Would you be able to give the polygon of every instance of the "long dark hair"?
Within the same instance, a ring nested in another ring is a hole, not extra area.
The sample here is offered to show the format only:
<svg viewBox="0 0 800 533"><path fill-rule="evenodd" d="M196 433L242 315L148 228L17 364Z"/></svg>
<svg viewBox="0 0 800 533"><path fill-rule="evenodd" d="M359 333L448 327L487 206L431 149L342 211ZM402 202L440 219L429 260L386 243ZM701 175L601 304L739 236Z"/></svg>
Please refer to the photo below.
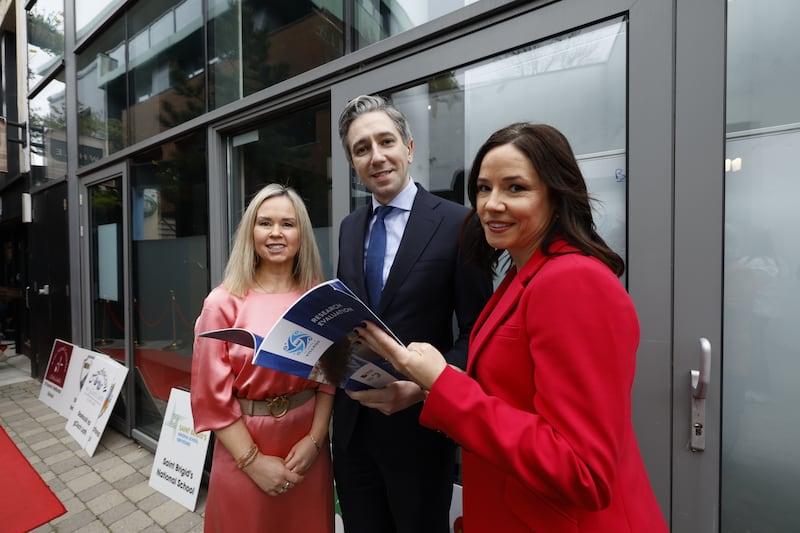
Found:
<svg viewBox="0 0 800 533"><path fill-rule="evenodd" d="M468 179L467 190L473 216L476 212L477 181L483 159L490 150L503 145L511 144L525 154L548 189L550 202L553 207L553 214L540 248L546 256L556 255L549 250L556 239L563 239L586 255L595 257L604 263L619 277L624 273L625 267L623 259L609 247L596 230L587 187L569 142L561 132L553 127L545 124L515 123L494 132L479 149L474 159ZM491 271L497 264L503 251L492 248L488 243L482 231L472 231L466 222L462 228L462 234L466 247L467 258L474 261L485 271Z"/></svg>

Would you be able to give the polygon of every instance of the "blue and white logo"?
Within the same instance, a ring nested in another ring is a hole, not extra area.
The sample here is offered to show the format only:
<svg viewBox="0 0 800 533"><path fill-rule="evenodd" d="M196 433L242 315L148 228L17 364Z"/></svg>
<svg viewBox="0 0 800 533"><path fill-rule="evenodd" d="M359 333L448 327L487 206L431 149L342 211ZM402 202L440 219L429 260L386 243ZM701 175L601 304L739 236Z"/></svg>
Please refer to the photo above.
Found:
<svg viewBox="0 0 800 533"><path fill-rule="evenodd" d="M304 332L296 331L289 336L283 347L284 351L291 354L302 354L307 348L312 339L311 336Z"/></svg>

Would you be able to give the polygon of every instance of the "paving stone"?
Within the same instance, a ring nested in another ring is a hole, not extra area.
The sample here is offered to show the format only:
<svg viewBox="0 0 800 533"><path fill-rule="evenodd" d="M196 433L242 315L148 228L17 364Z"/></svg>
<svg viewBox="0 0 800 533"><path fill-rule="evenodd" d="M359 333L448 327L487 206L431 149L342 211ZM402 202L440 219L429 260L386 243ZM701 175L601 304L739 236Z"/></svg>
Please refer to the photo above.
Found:
<svg viewBox="0 0 800 533"><path fill-rule="evenodd" d="M75 495L84 502L87 503L104 494L111 492L115 489L110 483L103 481L84 490Z"/></svg>
<svg viewBox="0 0 800 533"><path fill-rule="evenodd" d="M107 491L91 500L86 502L87 507L97 516L113 508L114 506L119 505L125 501L124 496L118 491L112 488L113 489Z"/></svg>
<svg viewBox="0 0 800 533"><path fill-rule="evenodd" d="M88 488L99 483L103 482L102 478L95 472L93 471L67 482L67 486L76 493L79 493Z"/></svg>
<svg viewBox="0 0 800 533"><path fill-rule="evenodd" d="M115 533L139 533L145 531L146 529L154 524L153 519L141 510L136 510L123 518L111 524L109 530Z"/></svg>
<svg viewBox="0 0 800 533"><path fill-rule="evenodd" d="M135 502L139 502L148 497L152 496L155 492L153 488L149 486L149 481L146 479L140 483L124 491L123 492L128 499Z"/></svg>
<svg viewBox="0 0 800 533"><path fill-rule="evenodd" d="M62 446L62 451L49 456L42 455L43 461L48 467L56 463L74 458L75 456L74 452Z"/></svg>
<svg viewBox="0 0 800 533"><path fill-rule="evenodd" d="M71 453L69 456L62 460L49 465L50 470L58 474L64 474L77 468L86 466L85 462L80 458Z"/></svg>
<svg viewBox="0 0 800 533"><path fill-rule="evenodd" d="M95 520L95 521L87 525L81 527L80 533L108 533L109 529L101 520Z"/></svg>
<svg viewBox="0 0 800 533"><path fill-rule="evenodd" d="M71 532L78 531L83 531L83 528L87 526L96 520L96 516L90 510L86 509L76 513L70 512L52 521L52 523L58 532L65 531Z"/></svg>
<svg viewBox="0 0 800 533"><path fill-rule="evenodd" d="M59 476L63 481L68 482L72 480L94 471L91 467L85 464L85 462L81 459L81 464L75 468L71 470L67 471L63 473Z"/></svg>
<svg viewBox="0 0 800 533"><path fill-rule="evenodd" d="M163 527L184 514L187 509L173 500L168 500L152 510L148 513L155 521L158 524Z"/></svg>
<svg viewBox="0 0 800 533"><path fill-rule="evenodd" d="M202 516L194 513L184 513L183 515L177 518L165 526L166 531L170 533L188 533L201 532L203 531L204 521Z"/></svg>
<svg viewBox="0 0 800 533"><path fill-rule="evenodd" d="M99 515L100 520L104 523L114 523L138 510L138 508L131 502L126 500L107 510Z"/></svg>
<svg viewBox="0 0 800 533"><path fill-rule="evenodd" d="M154 489L150 488L151 494L147 496L141 500L137 503L138 507L144 511L149 513L153 509L166 502L169 498L163 494L159 492L154 491Z"/></svg>
<svg viewBox="0 0 800 533"><path fill-rule="evenodd" d="M138 472L134 472L129 475L114 482L114 487L123 492L141 483L147 483L148 479Z"/></svg>
<svg viewBox="0 0 800 533"><path fill-rule="evenodd" d="M58 439L54 438L51 433L45 431L31 436L30 438L25 439L26 444L31 447L31 449L37 450L58 443Z"/></svg>

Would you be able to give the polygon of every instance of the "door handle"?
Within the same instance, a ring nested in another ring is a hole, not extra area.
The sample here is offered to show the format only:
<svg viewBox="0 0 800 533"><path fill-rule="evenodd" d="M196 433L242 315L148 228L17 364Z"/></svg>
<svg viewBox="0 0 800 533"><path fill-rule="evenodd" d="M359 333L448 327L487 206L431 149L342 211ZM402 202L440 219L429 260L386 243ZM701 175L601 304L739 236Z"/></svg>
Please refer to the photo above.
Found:
<svg viewBox="0 0 800 533"><path fill-rule="evenodd" d="M690 370L691 406L690 449L693 451L705 451L705 434L706 410L705 402L710 381L711 361L711 342L706 338L702 336L699 340L700 344L700 370Z"/></svg>

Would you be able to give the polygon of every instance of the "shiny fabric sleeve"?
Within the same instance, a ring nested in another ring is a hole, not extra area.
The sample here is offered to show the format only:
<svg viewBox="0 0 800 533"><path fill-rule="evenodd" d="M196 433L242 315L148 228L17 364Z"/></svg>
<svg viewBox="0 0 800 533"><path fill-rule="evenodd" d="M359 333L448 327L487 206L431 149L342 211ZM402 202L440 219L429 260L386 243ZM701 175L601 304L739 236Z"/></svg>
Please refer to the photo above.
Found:
<svg viewBox="0 0 800 533"><path fill-rule="evenodd" d="M217 288L208 295L204 303L202 311L195 324L195 341L192 361L191 400L195 431L214 430L226 427L241 417L241 409L233 394L235 374L229 354L229 343L197 336L200 333L234 326L236 314L235 299L223 289Z"/></svg>
<svg viewBox="0 0 800 533"><path fill-rule="evenodd" d="M443 431L469 451L520 481L528 489L569 507L592 511L608 507L622 452L633 440L630 393L635 369L635 356L640 334L634 307L619 280L601 263L573 253L550 262L560 264L555 268L544 267L524 289L516 311L484 348L485 353L477 354L473 378L449 368L438 378L429 394L420 419L422 424ZM514 374L530 374L521 388L522 377L515 382Z"/></svg>

